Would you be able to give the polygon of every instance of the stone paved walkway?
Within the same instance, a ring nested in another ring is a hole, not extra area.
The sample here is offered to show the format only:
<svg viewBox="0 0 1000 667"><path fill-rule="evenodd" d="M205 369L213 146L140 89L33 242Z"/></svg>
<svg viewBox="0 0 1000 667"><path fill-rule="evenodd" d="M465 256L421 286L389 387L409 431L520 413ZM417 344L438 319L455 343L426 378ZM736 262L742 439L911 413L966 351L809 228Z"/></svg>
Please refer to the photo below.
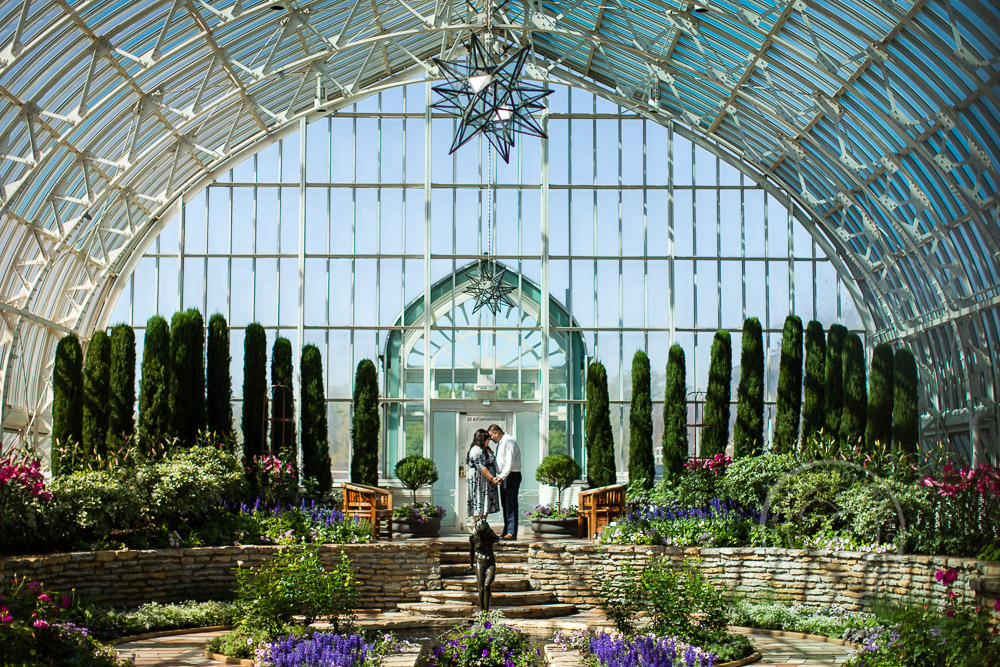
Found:
<svg viewBox="0 0 1000 667"><path fill-rule="evenodd" d="M202 653L206 642L220 632L208 632L177 635L137 641L117 646L120 655L134 657L136 665L168 667L202 667L217 666L221 664L204 658ZM830 667L844 664L850 651L847 647L837 644L799 638L775 637L756 634L749 634L762 654L762 660L755 664L762 667Z"/></svg>

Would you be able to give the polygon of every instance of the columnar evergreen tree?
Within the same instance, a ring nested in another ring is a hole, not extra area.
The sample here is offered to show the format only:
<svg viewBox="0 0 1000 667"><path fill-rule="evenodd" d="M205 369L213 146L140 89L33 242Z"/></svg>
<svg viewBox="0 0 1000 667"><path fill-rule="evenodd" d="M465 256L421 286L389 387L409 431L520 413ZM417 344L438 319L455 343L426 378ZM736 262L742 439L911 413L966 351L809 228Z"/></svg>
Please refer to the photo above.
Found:
<svg viewBox="0 0 1000 667"><path fill-rule="evenodd" d="M682 346L675 344L670 347L666 372L666 380L663 417L664 424L663 443L663 476L677 481L684 470L688 454L687 409L686 399L687 393L685 356Z"/></svg>
<svg viewBox="0 0 1000 667"><path fill-rule="evenodd" d="M801 319L790 314L785 321L782 339L778 381L775 432L772 450L777 453L787 453L795 450L798 444L802 393L802 348L803 336Z"/></svg>
<svg viewBox="0 0 1000 667"><path fill-rule="evenodd" d="M303 470L303 478L312 481L317 492L325 493L330 489L332 475L328 440L327 417L321 354L317 346L309 344L303 348L300 368L301 394L301 435Z"/></svg>
<svg viewBox="0 0 1000 667"><path fill-rule="evenodd" d="M169 325L163 317L155 315L147 321L140 381L139 406L139 429L140 443L145 452L149 452L154 446L163 444L169 438L170 420L169 393L170 359L170 332Z"/></svg>
<svg viewBox="0 0 1000 667"><path fill-rule="evenodd" d="M601 362L594 362L589 365L587 380L585 426L587 456L588 460L587 471L588 483L592 488L606 486L616 483L616 466L615 462L613 432L611 424L607 377L605 368Z"/></svg>
<svg viewBox="0 0 1000 667"><path fill-rule="evenodd" d="M184 445L191 446L195 443L198 432L205 427L204 327L201 313L193 308L174 314L171 324L171 359L170 390L171 434Z"/></svg>
<svg viewBox="0 0 1000 667"><path fill-rule="evenodd" d="M706 392L704 408L702 447L701 455L707 457L725 452L729 438L730 407L732 374L732 356L731 337L728 331L719 329L716 333L712 344L708 384Z"/></svg>
<svg viewBox="0 0 1000 667"><path fill-rule="evenodd" d="M824 369L825 380L824 385L824 399L825 421L824 431L832 437L839 438L843 411L844 391L843 384L844 380L843 357L844 342L848 334L847 328L839 324L834 324L829 327L827 338L826 363Z"/></svg>
<svg viewBox="0 0 1000 667"><path fill-rule="evenodd" d="M278 337L272 347L271 368L271 436L271 451L275 453L283 460L297 465L297 446L295 438L294 417L292 345L290 339ZM286 390L277 388L276 385L289 388ZM289 421L278 421L285 418Z"/></svg>
<svg viewBox="0 0 1000 667"><path fill-rule="evenodd" d="M85 457L90 458L105 457L107 453L106 443L108 426L109 409L110 339L105 331L99 330L94 332L88 344L85 357L83 394L83 452Z"/></svg>
<svg viewBox="0 0 1000 667"><path fill-rule="evenodd" d="M844 377L843 384L843 410L839 433L842 446L852 448L860 443L865 435L867 404L867 390L865 372L864 348L859 334L853 333L847 336L844 342L842 360Z"/></svg>
<svg viewBox="0 0 1000 667"><path fill-rule="evenodd" d="M120 324L113 327L110 339L109 417L107 433L107 446L110 451L119 448L125 440L134 434L135 386L136 354L134 329L126 324Z"/></svg>
<svg viewBox="0 0 1000 667"><path fill-rule="evenodd" d="M737 417L734 429L734 456L760 455L763 451L764 431L763 413L764 409L764 358L762 328L759 320L755 317L745 319L742 336L741 370L738 391Z"/></svg>
<svg viewBox="0 0 1000 667"><path fill-rule="evenodd" d="M378 458L380 423L378 407L378 380L376 368L371 360L366 359L359 362L356 372L353 397L351 478L353 482L373 486L378 484Z"/></svg>
<svg viewBox="0 0 1000 667"><path fill-rule="evenodd" d="M230 339L227 321L222 314L217 313L212 315L209 321L206 354L206 406L208 431L221 436L229 436L232 432L232 393Z"/></svg>
<svg viewBox="0 0 1000 667"><path fill-rule="evenodd" d="M69 474L73 469L72 451L82 440L83 392L83 355L79 341L75 334L70 333L61 338L56 348L53 373L52 432L51 465L53 476Z"/></svg>
<svg viewBox="0 0 1000 667"><path fill-rule="evenodd" d="M806 328L804 339L805 357L805 367L803 383L802 430L803 440L816 436L825 426L825 410L824 393L826 354L826 345L825 334L822 324L814 320L809 322Z"/></svg>
<svg viewBox="0 0 1000 667"><path fill-rule="evenodd" d="M889 343L880 343L873 351L869 384L868 409L865 439L868 451L874 452L876 442L886 446L891 443L893 431L893 403L894 399L893 374L893 349Z"/></svg>
<svg viewBox="0 0 1000 667"><path fill-rule="evenodd" d="M907 348L900 348L894 353L894 369L893 436L896 450L913 454L917 454L919 434L918 379L916 362L913 353Z"/></svg>
<svg viewBox="0 0 1000 667"><path fill-rule="evenodd" d="M648 489L652 488L655 476L655 465L652 440L653 434L652 402L651 395L651 374L649 358L644 351L640 350L634 354L632 365L632 392L630 412L630 423L629 460L628 465L629 481L643 480L643 488Z"/></svg>
<svg viewBox="0 0 1000 667"><path fill-rule="evenodd" d="M267 355L265 330L259 323L253 322L246 327L244 346L244 372L242 417L243 449L245 459L249 462L264 452L264 401L266 389L266 371Z"/></svg>

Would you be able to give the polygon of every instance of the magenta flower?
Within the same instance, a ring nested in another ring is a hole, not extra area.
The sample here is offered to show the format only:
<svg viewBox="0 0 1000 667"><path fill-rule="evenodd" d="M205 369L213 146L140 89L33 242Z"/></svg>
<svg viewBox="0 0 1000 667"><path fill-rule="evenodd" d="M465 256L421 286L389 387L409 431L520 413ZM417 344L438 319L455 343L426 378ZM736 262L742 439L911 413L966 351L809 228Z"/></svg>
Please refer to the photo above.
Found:
<svg viewBox="0 0 1000 667"><path fill-rule="evenodd" d="M31 581L28 586L29 592L33 593L37 593L41 591L41 587L40 583L36 581Z"/></svg>
<svg viewBox="0 0 1000 667"><path fill-rule="evenodd" d="M951 585L957 580L958 574L956 568L950 568L944 573L943 580L944 585Z"/></svg>
<svg viewBox="0 0 1000 667"><path fill-rule="evenodd" d="M1000 613L1000 600L998 600L995 604L993 609L995 610L993 611Z"/></svg>
<svg viewBox="0 0 1000 667"><path fill-rule="evenodd" d="M47 593L43 593L38 596L38 600L40 600L44 602L52 602L50 597Z"/></svg>
<svg viewBox="0 0 1000 667"><path fill-rule="evenodd" d="M62 595L61 605L63 609L68 609L70 605L70 597L67 595Z"/></svg>
<svg viewBox="0 0 1000 667"><path fill-rule="evenodd" d="M41 619L36 619L33 624L34 628L45 629L49 628L50 623L49 625L48 621Z"/></svg>

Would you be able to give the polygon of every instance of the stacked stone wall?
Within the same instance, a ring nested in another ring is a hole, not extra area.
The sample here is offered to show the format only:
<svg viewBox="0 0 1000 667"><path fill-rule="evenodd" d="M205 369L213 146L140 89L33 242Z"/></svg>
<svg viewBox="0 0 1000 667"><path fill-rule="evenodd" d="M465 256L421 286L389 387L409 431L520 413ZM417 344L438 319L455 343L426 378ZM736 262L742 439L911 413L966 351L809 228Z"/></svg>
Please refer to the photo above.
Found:
<svg viewBox="0 0 1000 667"><path fill-rule="evenodd" d="M271 546L233 546L153 550L104 551L8 557L0 561L0 576L5 579L15 575L43 582L49 589L66 592L73 588L81 598L103 606L133 607L147 601L174 602L185 600L225 599L232 598L236 567L256 568L283 547ZM321 557L329 569L339 561L341 549L346 551L357 579L360 607L367 609L393 609L401 602L417 600L419 591L441 588L439 546L434 544L410 545L376 543L357 545L321 545Z"/></svg>
<svg viewBox="0 0 1000 667"><path fill-rule="evenodd" d="M665 555L678 562L689 556L700 557L702 571L722 590L762 601L796 602L813 606L839 605L850 611L862 610L867 600L882 599L943 607L947 600L947 588L934 579L937 569L955 568L959 575L952 587L960 604L979 604L991 607L997 600L996 582L1000 577L1000 563L989 563L973 559L912 555L875 554L835 551L739 548L687 549L633 545L536 544L529 547L528 570L533 589L552 592L560 600L586 609L599 605L598 582L628 563L638 571L654 556Z"/></svg>

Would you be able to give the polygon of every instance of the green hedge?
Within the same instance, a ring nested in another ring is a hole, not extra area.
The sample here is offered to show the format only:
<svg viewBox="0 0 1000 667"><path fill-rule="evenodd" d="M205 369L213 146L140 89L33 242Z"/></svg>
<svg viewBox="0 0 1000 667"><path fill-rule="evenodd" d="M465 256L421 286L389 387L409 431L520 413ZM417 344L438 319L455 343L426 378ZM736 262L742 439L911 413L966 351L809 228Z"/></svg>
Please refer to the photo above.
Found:
<svg viewBox="0 0 1000 667"><path fill-rule="evenodd" d="M759 455L763 451L764 435L764 358L762 328L757 317L746 318L743 326L740 381L738 388L737 418L734 430L734 457Z"/></svg>
<svg viewBox="0 0 1000 667"><path fill-rule="evenodd" d="M808 440L816 436L825 427L825 408L824 393L826 354L826 339L822 324L814 320L808 323L804 336L805 366L803 382L802 431L803 440Z"/></svg>
<svg viewBox="0 0 1000 667"><path fill-rule="evenodd" d="M83 409L83 456L88 459L104 459L107 454L107 440L110 394L109 390L111 346L109 337L105 331L99 330L94 332L87 346L85 361L83 389L84 396Z"/></svg>
<svg viewBox="0 0 1000 667"><path fill-rule="evenodd" d="M875 451L876 442L886 446L892 441L893 429L893 403L894 399L893 376L893 349L889 343L880 343L873 351L869 384L868 409L865 440L868 451Z"/></svg>
<svg viewBox="0 0 1000 667"><path fill-rule="evenodd" d="M680 345L675 344L670 347L666 372L666 380L663 417L664 424L663 443L663 477L678 480L684 469L688 454L687 409L686 398L687 394L685 353Z"/></svg>
<svg viewBox="0 0 1000 667"><path fill-rule="evenodd" d="M113 327L110 340L110 360L109 397L110 402L107 435L107 445L109 450L116 450L122 446L127 439L134 435L135 429L134 415L135 405L135 381L136 359L135 336L133 328L126 324L120 324Z"/></svg>
<svg viewBox="0 0 1000 667"><path fill-rule="evenodd" d="M263 429L264 409L264 396L266 389L266 333L259 323L253 322L246 327L244 345L244 370L242 416L243 450L246 461L250 462L253 458L262 454L264 450L264 433Z"/></svg>
<svg viewBox="0 0 1000 667"><path fill-rule="evenodd" d="M778 381L775 430L772 451L776 453L795 451L798 443L802 394L802 346L803 336L801 319L790 314L785 321L782 338Z"/></svg>
<svg viewBox="0 0 1000 667"><path fill-rule="evenodd" d="M307 486L314 486L314 490L319 493L326 493L331 487L332 477L328 438L327 415L321 353L315 345L308 344L303 348L300 367L301 395L301 439L303 462L303 477L307 482Z"/></svg>
<svg viewBox="0 0 1000 667"><path fill-rule="evenodd" d="M164 317L157 315L150 318L147 322L144 340L144 351L141 369L139 403L139 432L141 448L148 453L154 446L162 444L168 439L170 428L169 386L170 368L170 329Z"/></svg>
<svg viewBox="0 0 1000 667"><path fill-rule="evenodd" d="M194 308L175 313L171 322L169 397L171 420L171 433L183 446L193 446L199 432L206 427L204 349L204 328L202 314Z"/></svg>
<svg viewBox="0 0 1000 667"><path fill-rule="evenodd" d="M630 482L643 481L643 488L652 489L655 479L655 463L653 455L653 429L650 362L646 353L639 349L633 356L631 373L632 387L629 422L629 456L628 469Z"/></svg>
<svg viewBox="0 0 1000 667"><path fill-rule="evenodd" d="M894 355L894 372L893 437L897 450L913 454L917 453L919 436L918 376L916 362L913 354L908 348L900 348Z"/></svg>
<svg viewBox="0 0 1000 667"><path fill-rule="evenodd" d="M74 469L72 453L82 440L83 394L83 355L78 337L71 333L64 336L57 344L53 372L52 432L51 469L54 476L67 474Z"/></svg>
<svg viewBox="0 0 1000 667"><path fill-rule="evenodd" d="M206 407L208 431L221 436L229 436L233 430L230 336L227 322L223 314L215 313L209 319L206 355Z"/></svg>
<svg viewBox="0 0 1000 667"><path fill-rule="evenodd" d="M587 378L585 425L587 458L587 472L588 484L593 488L615 484L617 480L613 434L611 425L607 377L604 365L599 362L592 362L589 367Z"/></svg>
<svg viewBox="0 0 1000 667"><path fill-rule="evenodd" d="M374 362L365 358L357 365L353 397L351 482L375 486L378 482L378 458L380 423L378 407L378 378Z"/></svg>
<svg viewBox="0 0 1000 667"><path fill-rule="evenodd" d="M839 438L840 433L844 399L843 394L844 389L843 354L844 343L848 333L847 328L839 324L834 324L829 327L827 338L826 360L824 370L824 398L825 420L824 431L830 436L835 439Z"/></svg>
<svg viewBox="0 0 1000 667"><path fill-rule="evenodd" d="M705 398L701 455L706 457L725 452L729 437L730 407L732 375L732 348L730 332L720 329L715 334L712 347L707 390Z"/></svg>
<svg viewBox="0 0 1000 667"><path fill-rule="evenodd" d="M294 422L293 358L291 340L279 336L272 346L271 369L271 387L277 385L288 387L287 391L275 388L271 388L271 451L277 454L283 461L290 462L298 467L297 447ZM288 419L280 423L279 419Z"/></svg>
<svg viewBox="0 0 1000 667"><path fill-rule="evenodd" d="M849 334L845 339L842 358L844 381L844 402L839 434L842 445L851 448L861 443L865 435L867 406L867 390L865 372L864 347L859 334Z"/></svg>

